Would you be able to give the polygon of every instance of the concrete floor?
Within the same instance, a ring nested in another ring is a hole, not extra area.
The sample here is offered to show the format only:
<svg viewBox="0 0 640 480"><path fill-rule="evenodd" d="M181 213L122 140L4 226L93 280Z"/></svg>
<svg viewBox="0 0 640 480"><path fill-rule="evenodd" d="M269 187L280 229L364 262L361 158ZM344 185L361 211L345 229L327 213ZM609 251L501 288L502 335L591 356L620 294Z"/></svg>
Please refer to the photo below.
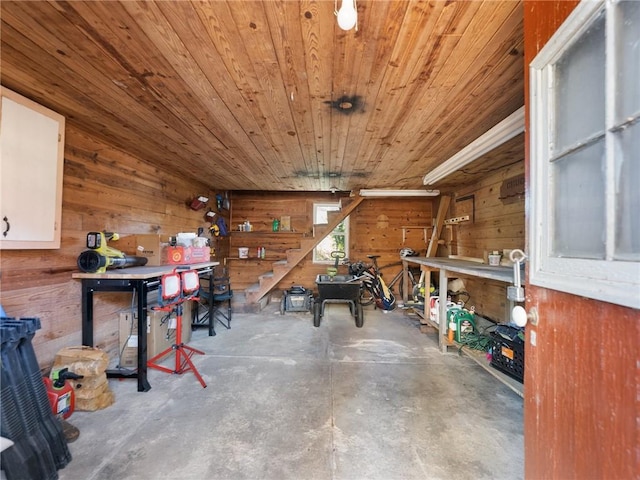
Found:
<svg viewBox="0 0 640 480"><path fill-rule="evenodd" d="M173 375L153 370L148 374L152 390L139 394L134 380L109 380L117 400L114 405L96 412L75 412L69 421L81 430L80 436L70 447L74 460L59 473L61 480L158 479L256 479L275 480L514 479L523 478L523 430L522 399L466 357L438 352L435 334L420 334L418 319L399 310L387 314L366 308L364 328L356 328L345 304L328 305L320 327L313 328L311 314L289 312L282 316L274 304L258 314L234 314L231 331L217 326L218 336L208 337L204 329L194 331L190 345L207 353L192 358L208 386L203 389L191 372Z"/></svg>

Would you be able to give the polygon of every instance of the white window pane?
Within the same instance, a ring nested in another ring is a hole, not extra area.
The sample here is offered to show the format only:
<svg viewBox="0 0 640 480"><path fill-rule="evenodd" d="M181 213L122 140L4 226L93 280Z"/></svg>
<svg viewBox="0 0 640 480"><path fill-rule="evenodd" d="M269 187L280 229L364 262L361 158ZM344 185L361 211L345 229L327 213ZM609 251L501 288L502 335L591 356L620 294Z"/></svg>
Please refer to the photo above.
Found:
<svg viewBox="0 0 640 480"><path fill-rule="evenodd" d="M603 173L604 151L604 139L552 163L552 193L556 209L553 215L552 256L561 257L602 259L605 255L605 185Z"/></svg>
<svg viewBox="0 0 640 480"><path fill-rule="evenodd" d="M605 127L605 43L604 12L589 28L583 36L563 54L556 64L555 77L556 82L555 105L555 152L561 152L569 146L588 138L599 132L603 132Z"/></svg>
<svg viewBox="0 0 640 480"><path fill-rule="evenodd" d="M333 236L329 235L320 242L316 248L316 256L315 260L323 262L332 262L331 252L336 250L335 240Z"/></svg>
<svg viewBox="0 0 640 480"><path fill-rule="evenodd" d="M640 2L635 0L623 2L619 5L621 15L619 25L620 31L618 45L618 71L617 75L618 91L616 106L616 122L621 123L634 114L640 113L640 41L638 41L638 32L640 28Z"/></svg>
<svg viewBox="0 0 640 480"><path fill-rule="evenodd" d="M579 2L569 17L532 61L531 133L531 166L532 206L529 218L529 280L531 284L638 309L640 305L640 296L634 294L640 286L640 147L640 0L587 0ZM606 38L602 26L602 18L606 13ZM591 38L577 40L585 35Z"/></svg>
<svg viewBox="0 0 640 480"><path fill-rule="evenodd" d="M313 251L313 261L319 263L335 263L335 259L331 257L331 253L335 251L344 251L348 256L348 219L345 219L316 246ZM329 224L329 219L328 212L336 211L340 211L340 205L336 203L332 204L314 204L314 225Z"/></svg>
<svg viewBox="0 0 640 480"><path fill-rule="evenodd" d="M314 224L328 224L328 211L336 211L340 208L336 205L316 205L314 211Z"/></svg>
<svg viewBox="0 0 640 480"><path fill-rule="evenodd" d="M618 135L622 152L616 166L616 231L615 258L622 260L640 260L640 123L635 124L621 131Z"/></svg>

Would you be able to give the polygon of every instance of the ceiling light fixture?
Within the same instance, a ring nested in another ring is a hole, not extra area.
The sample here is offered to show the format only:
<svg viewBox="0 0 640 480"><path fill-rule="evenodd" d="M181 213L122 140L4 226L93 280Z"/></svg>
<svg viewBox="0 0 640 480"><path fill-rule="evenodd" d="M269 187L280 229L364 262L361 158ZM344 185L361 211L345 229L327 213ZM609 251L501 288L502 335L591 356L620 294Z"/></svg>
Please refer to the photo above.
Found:
<svg viewBox="0 0 640 480"><path fill-rule="evenodd" d="M342 29L348 31L355 27L357 32L357 11L356 0L342 0L341 8L338 11L337 6L337 0L335 0L335 8L334 13L337 17L338 26Z"/></svg>
<svg viewBox="0 0 640 480"><path fill-rule="evenodd" d="M361 189L359 192L360 196L367 197L420 197L437 196L440 194L439 190L403 190L381 189Z"/></svg>
<svg viewBox="0 0 640 480"><path fill-rule="evenodd" d="M516 111L482 135L423 177L423 185L432 185L455 171L460 169L481 156L509 140L524 131L524 106Z"/></svg>

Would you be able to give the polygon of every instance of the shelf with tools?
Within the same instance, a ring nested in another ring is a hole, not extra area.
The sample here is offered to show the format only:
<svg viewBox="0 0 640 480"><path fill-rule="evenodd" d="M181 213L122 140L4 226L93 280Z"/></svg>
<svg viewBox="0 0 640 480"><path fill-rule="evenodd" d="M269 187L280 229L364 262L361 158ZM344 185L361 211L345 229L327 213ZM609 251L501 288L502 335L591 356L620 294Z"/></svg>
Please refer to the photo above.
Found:
<svg viewBox="0 0 640 480"><path fill-rule="evenodd" d="M405 271L410 264L419 265L421 270L425 272L425 285L430 284L431 272L439 270L439 285L447 285L449 278L457 278L461 275L482 278L506 284L515 284L514 267L504 266L494 266L463 260L438 257L401 257ZM425 303L423 315L424 321L440 330L440 347L442 351L446 351L446 345L443 344L443 340L446 335L446 327L443 323L435 324L429 318L429 306ZM440 289L440 318L446 318L447 289ZM508 319L515 302L509 301L505 303L504 317ZM504 294L506 299L506 287Z"/></svg>
<svg viewBox="0 0 640 480"><path fill-rule="evenodd" d="M256 283L256 278L273 270L275 262L287 260L287 250L299 249L301 239L305 234L301 231L273 231L267 229L268 225L255 225L254 228L260 228L249 231L232 231L230 237L230 255L227 259L230 263L230 272L235 290L242 290ZM264 250L263 254L259 253Z"/></svg>
<svg viewBox="0 0 640 480"><path fill-rule="evenodd" d="M410 265L419 265L421 270L425 272L425 285L430 284L430 276L432 271L439 271L439 286L448 285L449 278L457 278L461 276L477 277L498 282L505 284L504 298L507 298L506 286L516 283L515 272L513 266L494 266L465 260L435 257L402 257L403 267L406 271ZM475 350L456 342L450 342L447 337L447 321L436 322L431 320L429 302L425 302L421 308L414 308L415 312L421 317L421 323L435 328L438 332L438 341L441 352L446 353L449 348L456 348L510 388L519 395L523 396L523 384L490 366L485 352ZM447 288L440 288L438 318L443 319L447 318ZM515 302L508 300L505 304L505 319L509 318Z"/></svg>

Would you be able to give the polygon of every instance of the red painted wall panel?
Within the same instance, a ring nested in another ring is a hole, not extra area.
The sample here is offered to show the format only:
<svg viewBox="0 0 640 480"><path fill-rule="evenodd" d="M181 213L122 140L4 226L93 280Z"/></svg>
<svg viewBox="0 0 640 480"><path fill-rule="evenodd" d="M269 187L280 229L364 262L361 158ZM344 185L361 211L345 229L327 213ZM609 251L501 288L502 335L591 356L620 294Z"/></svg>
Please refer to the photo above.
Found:
<svg viewBox="0 0 640 480"><path fill-rule="evenodd" d="M640 397L638 388L640 372L640 313L636 310L527 285L527 309L537 308L540 320L539 326L527 326L525 393L525 476L530 479L554 478L561 479L640 479L640 444L638 424L640 417ZM525 62L527 66L564 20L577 5L578 1L524 1ZM525 95L527 112L526 173L528 183L530 153L528 136L529 84L527 67L525 86ZM531 334L536 335L536 346L531 345Z"/></svg>

